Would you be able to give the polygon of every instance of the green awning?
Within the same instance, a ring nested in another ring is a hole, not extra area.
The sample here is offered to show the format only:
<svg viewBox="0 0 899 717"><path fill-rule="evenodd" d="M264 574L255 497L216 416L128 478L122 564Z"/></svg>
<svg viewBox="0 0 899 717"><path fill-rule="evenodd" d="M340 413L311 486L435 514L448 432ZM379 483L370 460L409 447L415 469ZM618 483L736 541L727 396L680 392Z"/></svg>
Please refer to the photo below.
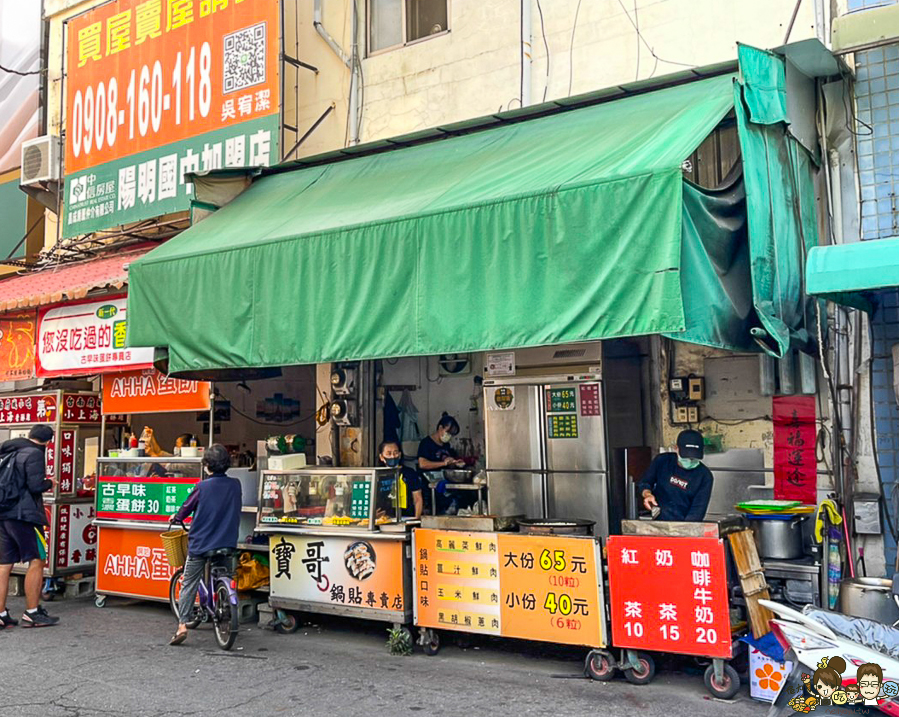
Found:
<svg viewBox="0 0 899 717"><path fill-rule="evenodd" d="M813 163L787 131L782 57L741 46L741 82L725 75L527 119L508 113L488 128L384 152L391 140L353 149L351 158L329 156L263 174L230 203L129 267L129 344L167 348L170 373L200 375L230 369L527 347L659 333L685 341L742 351L757 349L752 333L770 353L781 357L801 332L803 320L802 255L815 241ZM684 181L681 164L731 111L736 115L742 153L741 174L719 190L703 190Z"/></svg>
<svg viewBox="0 0 899 717"><path fill-rule="evenodd" d="M722 76L418 146L262 177L226 206L129 267L129 344L168 348L170 373L533 346L664 332L675 334L685 329L681 247L684 187L681 164L733 107L732 76Z"/></svg>
<svg viewBox="0 0 899 717"><path fill-rule="evenodd" d="M899 286L899 238L890 238L814 248L808 254L806 273L807 290L809 294L826 298L841 304L864 310L871 310L873 296L878 290Z"/></svg>

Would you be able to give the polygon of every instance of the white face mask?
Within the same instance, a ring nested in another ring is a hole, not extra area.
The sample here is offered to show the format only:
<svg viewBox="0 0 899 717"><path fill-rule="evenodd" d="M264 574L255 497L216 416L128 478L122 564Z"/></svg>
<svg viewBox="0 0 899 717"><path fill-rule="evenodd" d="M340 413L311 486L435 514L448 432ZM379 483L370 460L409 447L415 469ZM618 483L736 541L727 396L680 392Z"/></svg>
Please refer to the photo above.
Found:
<svg viewBox="0 0 899 717"><path fill-rule="evenodd" d="M445 444L449 444L452 439L452 438L451 434L447 432L448 433L443 433L441 436L441 442Z"/></svg>

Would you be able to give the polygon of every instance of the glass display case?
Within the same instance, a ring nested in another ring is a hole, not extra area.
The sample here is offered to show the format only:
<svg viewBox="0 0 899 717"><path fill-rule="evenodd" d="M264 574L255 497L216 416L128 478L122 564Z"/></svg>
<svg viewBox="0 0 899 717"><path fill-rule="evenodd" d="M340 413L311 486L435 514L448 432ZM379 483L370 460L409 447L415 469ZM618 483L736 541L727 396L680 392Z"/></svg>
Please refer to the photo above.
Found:
<svg viewBox="0 0 899 717"><path fill-rule="evenodd" d="M402 511L398 497L398 471L391 468L341 468L320 466L286 471L263 471L260 486L258 521L260 525L272 525L376 531L383 525L395 525L402 522Z"/></svg>
<svg viewBox="0 0 899 717"><path fill-rule="evenodd" d="M146 521L167 523L184 502L202 476L202 459L178 457L148 457L130 458L119 457L115 458L99 458L98 465L96 504L97 517L102 520L117 520Z"/></svg>

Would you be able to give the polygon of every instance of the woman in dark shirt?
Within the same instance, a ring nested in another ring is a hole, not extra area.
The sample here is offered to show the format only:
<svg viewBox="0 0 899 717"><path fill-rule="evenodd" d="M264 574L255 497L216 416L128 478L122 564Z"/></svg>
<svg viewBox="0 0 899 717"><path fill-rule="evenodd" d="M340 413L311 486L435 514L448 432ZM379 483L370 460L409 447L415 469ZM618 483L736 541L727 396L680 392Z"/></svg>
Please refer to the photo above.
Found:
<svg viewBox="0 0 899 717"><path fill-rule="evenodd" d="M458 459L456 453L450 445L452 438L458 434L460 430L459 425L455 418L444 412L435 431L420 442L417 455L419 471L424 472L441 470L447 467L462 467L465 463Z"/></svg>

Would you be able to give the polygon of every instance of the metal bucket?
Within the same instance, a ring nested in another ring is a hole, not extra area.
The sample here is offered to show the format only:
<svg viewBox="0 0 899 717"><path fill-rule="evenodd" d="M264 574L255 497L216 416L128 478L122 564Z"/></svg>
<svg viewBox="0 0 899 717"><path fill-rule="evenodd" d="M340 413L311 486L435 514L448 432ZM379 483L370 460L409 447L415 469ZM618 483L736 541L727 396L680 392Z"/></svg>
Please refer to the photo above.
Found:
<svg viewBox="0 0 899 717"><path fill-rule="evenodd" d="M839 604L840 612L856 617L866 618L889 625L899 620L899 610L893 598L892 591L892 582L885 578L864 578L846 579L841 582L839 597Z"/></svg>
<svg viewBox="0 0 899 717"><path fill-rule="evenodd" d="M794 517L790 519L752 518L751 524L757 538L760 556L764 559L791 560L802 557L803 553L801 524L802 518Z"/></svg>

